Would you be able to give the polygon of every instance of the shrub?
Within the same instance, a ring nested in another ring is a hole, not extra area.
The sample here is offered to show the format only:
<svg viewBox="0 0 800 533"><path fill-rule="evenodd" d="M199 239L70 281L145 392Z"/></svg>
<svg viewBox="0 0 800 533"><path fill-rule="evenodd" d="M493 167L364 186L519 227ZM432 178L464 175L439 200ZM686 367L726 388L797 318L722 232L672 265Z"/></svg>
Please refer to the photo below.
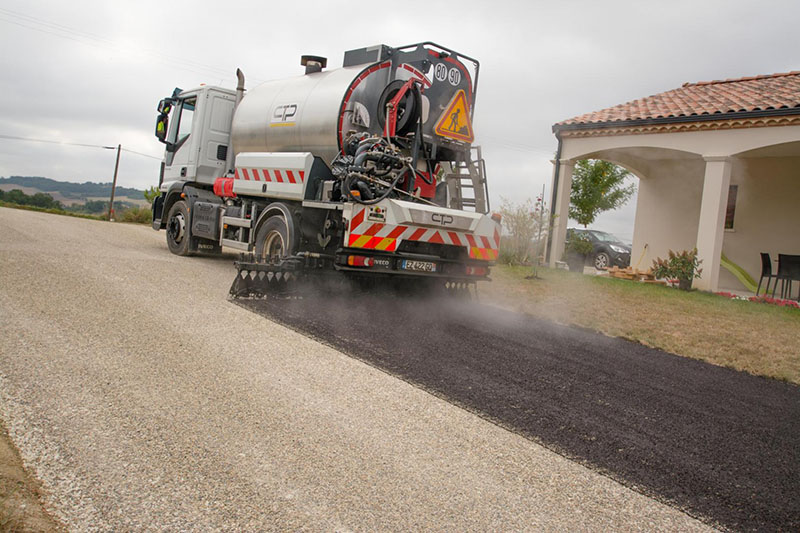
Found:
<svg viewBox="0 0 800 533"><path fill-rule="evenodd" d="M572 254L579 255L584 257L592 253L593 249L593 246L590 240L585 235L579 234L573 234L568 243L565 251L567 255Z"/></svg>
<svg viewBox="0 0 800 533"><path fill-rule="evenodd" d="M118 218L119 221L129 223L150 224L152 220L152 214L149 208L141 207L133 207L123 211Z"/></svg>
<svg viewBox="0 0 800 533"><path fill-rule="evenodd" d="M697 250L696 248L691 251L686 250L676 253L669 249L668 259L657 258L653 262L653 273L656 278L678 279L683 282L689 282L695 278L701 278L702 269L698 267L702 261L697 258ZM683 283L680 288L685 288L687 284Z"/></svg>
<svg viewBox="0 0 800 533"><path fill-rule="evenodd" d="M502 216L502 222L504 233L501 238L498 262L511 265L535 263L544 252L543 247L544 240L543 235L546 231L550 215L541 197L538 197L535 202L529 199L517 204L511 202L504 198L499 211Z"/></svg>

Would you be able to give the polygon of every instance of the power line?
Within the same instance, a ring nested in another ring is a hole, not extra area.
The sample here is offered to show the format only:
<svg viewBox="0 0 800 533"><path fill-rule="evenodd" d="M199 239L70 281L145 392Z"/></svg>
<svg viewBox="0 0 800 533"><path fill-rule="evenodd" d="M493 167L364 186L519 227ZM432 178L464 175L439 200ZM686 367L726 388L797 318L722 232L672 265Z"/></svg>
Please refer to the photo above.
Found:
<svg viewBox="0 0 800 533"><path fill-rule="evenodd" d="M0 19L26 28L44 32L56 36L65 38L86 44L99 44L103 47L112 48L118 51L124 51L117 42L98 35L55 23L36 17L4 8L0 8L0 15L16 20ZM181 60L180 64L187 64L219 73L232 74L227 70L189 60ZM170 59L163 54L151 49L138 48L142 52L152 53L162 58Z"/></svg>
<svg viewBox="0 0 800 533"><path fill-rule="evenodd" d="M123 53L131 50L127 50L114 41L98 35L73 28L36 17L4 8L0 8L0 21L5 22L36 31L95 47L109 49ZM157 50L137 47L133 51L148 55L168 66L205 76L218 76L223 75L227 78L233 78L232 69L226 69L165 54ZM253 79L257 82L262 80Z"/></svg>
<svg viewBox="0 0 800 533"><path fill-rule="evenodd" d="M0 138L25 141L36 142L65 145L95 148L110 149L116 149L116 147L81 143L73 143L64 141L60 141L41 139L23 137L7 135L0 134Z"/></svg>
<svg viewBox="0 0 800 533"><path fill-rule="evenodd" d="M0 134L0 138L4 139L24 141L45 143L62 145L105 149L112 150L116 150L118 146L110 146L71 142L42 139L23 137ZM124 148L122 148L123 151L153 159L159 160L162 158Z"/></svg>
<svg viewBox="0 0 800 533"><path fill-rule="evenodd" d="M145 157L157 160L161 160L162 158L163 157L158 157L143 153L131 150L126 148L122 148L122 151L127 152Z"/></svg>

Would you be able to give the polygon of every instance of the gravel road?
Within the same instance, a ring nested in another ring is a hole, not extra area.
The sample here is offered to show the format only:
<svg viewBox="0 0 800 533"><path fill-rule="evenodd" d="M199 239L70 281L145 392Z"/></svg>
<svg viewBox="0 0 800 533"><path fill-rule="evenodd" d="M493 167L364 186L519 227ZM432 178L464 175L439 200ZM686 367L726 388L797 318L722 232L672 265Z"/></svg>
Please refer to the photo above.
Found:
<svg viewBox="0 0 800 533"><path fill-rule="evenodd" d="M524 530L552 531L645 530L701 531L709 528L677 510L657 502L454 405L347 355L226 301L232 274L231 258L178 258L168 253L161 234L141 226L113 224L0 208L0 410L26 464L44 484L50 509L74 531L446 530L451 531Z"/></svg>

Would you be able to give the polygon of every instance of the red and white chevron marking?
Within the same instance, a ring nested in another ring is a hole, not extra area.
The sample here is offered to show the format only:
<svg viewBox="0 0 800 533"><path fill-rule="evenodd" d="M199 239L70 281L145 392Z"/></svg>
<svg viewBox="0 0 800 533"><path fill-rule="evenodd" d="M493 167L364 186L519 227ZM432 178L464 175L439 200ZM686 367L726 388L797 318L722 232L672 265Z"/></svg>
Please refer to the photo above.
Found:
<svg viewBox="0 0 800 533"><path fill-rule="evenodd" d="M298 169L251 168L240 168L236 167L234 178L246 181L258 181L282 183L295 184L302 184L305 178L305 174L304 170Z"/></svg>
<svg viewBox="0 0 800 533"><path fill-rule="evenodd" d="M472 258L495 260L499 249L500 233L496 229L492 237L450 230L380 223L365 220L367 209L361 209L354 216L349 225L348 246L389 251L395 251L402 240L407 240L467 247Z"/></svg>

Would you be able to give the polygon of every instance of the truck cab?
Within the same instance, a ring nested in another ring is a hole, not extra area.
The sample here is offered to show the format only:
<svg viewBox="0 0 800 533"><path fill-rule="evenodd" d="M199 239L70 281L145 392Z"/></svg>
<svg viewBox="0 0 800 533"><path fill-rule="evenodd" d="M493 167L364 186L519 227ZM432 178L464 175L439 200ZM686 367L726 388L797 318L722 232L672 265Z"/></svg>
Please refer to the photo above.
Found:
<svg viewBox="0 0 800 533"><path fill-rule="evenodd" d="M166 146L162 182L191 181L213 185L215 179L224 174L230 141L230 132L236 92L219 87L202 86L185 92L177 90L171 104L162 100L158 107L161 111L168 105L166 135L164 139Z"/></svg>

